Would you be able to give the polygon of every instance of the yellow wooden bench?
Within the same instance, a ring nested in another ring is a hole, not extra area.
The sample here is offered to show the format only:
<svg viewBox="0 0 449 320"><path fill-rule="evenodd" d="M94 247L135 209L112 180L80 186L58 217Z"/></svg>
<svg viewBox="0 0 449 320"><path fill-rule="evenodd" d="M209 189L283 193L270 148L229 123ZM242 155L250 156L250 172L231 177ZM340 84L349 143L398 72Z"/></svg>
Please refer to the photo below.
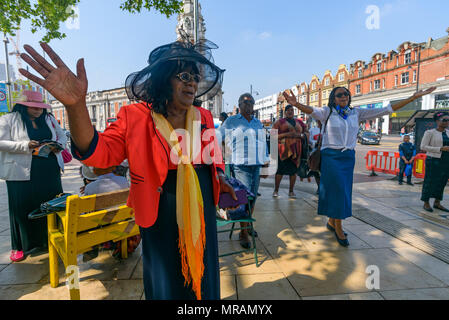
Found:
<svg viewBox="0 0 449 320"><path fill-rule="evenodd" d="M139 229L135 222L133 209L125 205L129 193L128 189L107 193L81 197L74 195L68 197L65 211L58 212L48 215L49 266L51 287L55 288L59 285L58 262L58 254L64 264L67 277L72 276L68 271L74 269L68 266L77 266L77 255L92 250L92 247L111 240L115 242L121 241L121 258L127 258L127 238L140 234ZM79 286L70 287L70 300L80 300Z"/></svg>

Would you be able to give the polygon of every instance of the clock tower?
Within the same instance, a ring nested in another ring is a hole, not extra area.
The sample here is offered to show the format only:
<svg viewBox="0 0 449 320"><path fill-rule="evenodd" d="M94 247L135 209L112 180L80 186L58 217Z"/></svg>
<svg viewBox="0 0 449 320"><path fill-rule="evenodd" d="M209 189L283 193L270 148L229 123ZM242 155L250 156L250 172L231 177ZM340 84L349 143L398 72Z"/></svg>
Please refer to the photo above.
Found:
<svg viewBox="0 0 449 320"><path fill-rule="evenodd" d="M177 40L183 40L186 33L189 41L193 43L194 41L194 0L184 0L183 11L182 13L178 15L178 23L176 29ZM202 107L208 110L210 110L214 118L218 118L223 108L223 93L221 88L218 93L213 97L211 97L207 94L199 98L202 102ZM201 40L205 39L205 34L206 30L205 23L203 17L201 13L201 4L198 4L198 19L199 23L198 30L198 39Z"/></svg>

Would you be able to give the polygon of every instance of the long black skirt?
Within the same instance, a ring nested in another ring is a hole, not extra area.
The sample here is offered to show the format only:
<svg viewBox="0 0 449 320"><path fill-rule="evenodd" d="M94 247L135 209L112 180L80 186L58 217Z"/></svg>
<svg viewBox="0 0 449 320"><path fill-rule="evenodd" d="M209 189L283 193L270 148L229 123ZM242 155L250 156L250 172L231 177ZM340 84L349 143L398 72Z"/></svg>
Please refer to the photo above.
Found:
<svg viewBox="0 0 449 320"><path fill-rule="evenodd" d="M443 200L444 189L448 181L449 177L449 157L435 158L428 157L426 160L425 167L426 170L422 191L421 201L428 202L430 198L434 198L437 200Z"/></svg>
<svg viewBox="0 0 449 320"><path fill-rule="evenodd" d="M148 228L140 228L142 240L143 274L145 296L147 300L195 300L196 296L190 285L184 286L185 280L182 274L181 261L178 245L179 234L176 218L176 190L177 170L169 170L167 178L164 184L159 204L158 217L154 225ZM201 296L203 300L220 300L220 283L218 257L218 246L216 222L216 210L213 199L211 170L209 166L202 166L195 169L200 183L204 205L206 242L204 254L204 264L205 268L201 286L202 292Z"/></svg>
<svg viewBox="0 0 449 320"><path fill-rule="evenodd" d="M45 218L34 220L28 220L28 214L34 210L39 208L41 203L48 201L54 198L59 194L63 192L61 181L60 169L56 158L53 154L46 158L33 156L32 160L30 181L7 181L11 238L11 246L12 250L22 251L26 254L37 248L44 248L48 246L47 221Z"/></svg>

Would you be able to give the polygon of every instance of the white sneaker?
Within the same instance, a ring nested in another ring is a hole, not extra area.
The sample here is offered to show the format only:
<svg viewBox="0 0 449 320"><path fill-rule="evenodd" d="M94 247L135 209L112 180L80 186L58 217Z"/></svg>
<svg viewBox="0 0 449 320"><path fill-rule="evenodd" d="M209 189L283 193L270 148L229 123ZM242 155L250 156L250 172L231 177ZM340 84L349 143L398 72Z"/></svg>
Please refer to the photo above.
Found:
<svg viewBox="0 0 449 320"><path fill-rule="evenodd" d="M290 198L296 198L296 194L294 192L290 192L289 195Z"/></svg>
<svg viewBox="0 0 449 320"><path fill-rule="evenodd" d="M279 196L278 192L274 191L273 193L273 197L279 197Z"/></svg>

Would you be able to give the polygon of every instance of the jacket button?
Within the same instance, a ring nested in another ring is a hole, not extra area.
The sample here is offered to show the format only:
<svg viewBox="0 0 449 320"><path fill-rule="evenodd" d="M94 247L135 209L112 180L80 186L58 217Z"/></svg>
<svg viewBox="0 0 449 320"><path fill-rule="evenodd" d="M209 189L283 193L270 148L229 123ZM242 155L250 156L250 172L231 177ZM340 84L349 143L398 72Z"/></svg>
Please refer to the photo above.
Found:
<svg viewBox="0 0 449 320"><path fill-rule="evenodd" d="M162 192L162 187L158 187L157 192L160 193Z"/></svg>

